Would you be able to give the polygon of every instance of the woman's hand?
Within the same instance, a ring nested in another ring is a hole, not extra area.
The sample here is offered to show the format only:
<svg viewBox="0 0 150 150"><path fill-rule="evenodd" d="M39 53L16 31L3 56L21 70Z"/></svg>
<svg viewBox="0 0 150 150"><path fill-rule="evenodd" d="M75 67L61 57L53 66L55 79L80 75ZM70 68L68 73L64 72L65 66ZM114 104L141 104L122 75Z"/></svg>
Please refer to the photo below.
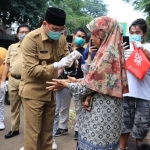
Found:
<svg viewBox="0 0 150 150"><path fill-rule="evenodd" d="M84 110L90 111L92 106L91 107L92 103L92 96L86 96L84 100L82 102L82 106Z"/></svg>
<svg viewBox="0 0 150 150"><path fill-rule="evenodd" d="M88 56L86 62L88 64L90 64L92 60L92 54L95 52L97 52L97 48L95 46L91 46L90 48L89 46Z"/></svg>
<svg viewBox="0 0 150 150"><path fill-rule="evenodd" d="M46 88L46 89L55 91L65 88L67 88L68 84L68 83L75 82L80 82L80 79L75 79L77 78L73 77L68 76L68 79L52 79L52 82L47 81L46 83L52 85L47 87Z"/></svg>
<svg viewBox="0 0 150 150"><path fill-rule="evenodd" d="M52 82L47 81L46 83L52 85L47 87L46 88L46 89L56 91L67 87L68 84L68 80L64 79L52 79Z"/></svg>
<svg viewBox="0 0 150 150"><path fill-rule="evenodd" d="M80 82L80 79L75 79L77 78L73 77L68 76L68 82Z"/></svg>
<svg viewBox="0 0 150 150"><path fill-rule="evenodd" d="M97 50L96 46L90 46L89 49L89 54L92 55L92 53L96 52L98 49Z"/></svg>

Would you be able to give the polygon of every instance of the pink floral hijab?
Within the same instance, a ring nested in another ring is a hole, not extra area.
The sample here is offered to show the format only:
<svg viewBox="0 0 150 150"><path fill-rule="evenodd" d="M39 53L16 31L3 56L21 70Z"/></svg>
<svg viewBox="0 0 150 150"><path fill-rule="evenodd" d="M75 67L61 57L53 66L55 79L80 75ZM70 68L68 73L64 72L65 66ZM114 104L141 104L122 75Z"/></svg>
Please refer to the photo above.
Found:
<svg viewBox="0 0 150 150"><path fill-rule="evenodd" d="M90 68L89 72L86 77L82 80L81 84L85 85L86 87L98 92L99 93L122 98L123 94L124 93L128 92L127 76L126 74L124 56L123 49L121 45L121 36L120 31L119 24L115 19L108 17L104 16L93 19L87 26L87 27L91 32L94 35L98 38L103 40L103 41L92 62ZM102 35L106 35L103 38Z"/></svg>

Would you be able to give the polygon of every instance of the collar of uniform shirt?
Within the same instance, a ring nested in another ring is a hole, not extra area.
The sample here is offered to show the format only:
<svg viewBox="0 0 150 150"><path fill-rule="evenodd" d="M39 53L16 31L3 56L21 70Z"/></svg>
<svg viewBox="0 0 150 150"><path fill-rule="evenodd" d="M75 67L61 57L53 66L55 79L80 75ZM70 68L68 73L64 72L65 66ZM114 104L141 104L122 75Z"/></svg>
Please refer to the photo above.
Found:
<svg viewBox="0 0 150 150"><path fill-rule="evenodd" d="M17 47L20 47L21 43L19 42L15 44L18 44Z"/></svg>
<svg viewBox="0 0 150 150"><path fill-rule="evenodd" d="M41 26L40 30L42 38L42 41L47 40L53 41L46 35L46 34L43 27Z"/></svg>

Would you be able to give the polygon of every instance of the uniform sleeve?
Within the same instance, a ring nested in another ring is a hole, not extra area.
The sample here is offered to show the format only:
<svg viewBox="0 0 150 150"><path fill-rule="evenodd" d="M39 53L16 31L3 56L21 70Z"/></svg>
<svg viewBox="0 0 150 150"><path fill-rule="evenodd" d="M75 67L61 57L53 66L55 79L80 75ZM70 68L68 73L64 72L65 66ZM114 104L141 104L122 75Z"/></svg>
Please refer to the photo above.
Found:
<svg viewBox="0 0 150 150"><path fill-rule="evenodd" d="M5 61L5 63L9 64L10 62L10 57L11 47L10 45L6 54Z"/></svg>
<svg viewBox="0 0 150 150"><path fill-rule="evenodd" d="M63 57L67 56L70 52L69 51L67 46L67 42L64 48L64 53Z"/></svg>
<svg viewBox="0 0 150 150"><path fill-rule="evenodd" d="M64 52L65 53L61 56L63 57L67 56L70 52L69 53L68 46L65 36L62 36L59 44L60 45L64 47L62 48Z"/></svg>
<svg viewBox="0 0 150 150"><path fill-rule="evenodd" d="M48 65L46 64L41 64L40 66L39 61L37 49L37 45L35 39L31 38L28 36L26 36L23 41L21 45L22 52L23 58L23 66L25 66L26 70L28 75L32 77L47 76L47 75L51 77L51 76L53 77L54 76L54 72L56 72L56 71L53 66L53 64Z"/></svg>

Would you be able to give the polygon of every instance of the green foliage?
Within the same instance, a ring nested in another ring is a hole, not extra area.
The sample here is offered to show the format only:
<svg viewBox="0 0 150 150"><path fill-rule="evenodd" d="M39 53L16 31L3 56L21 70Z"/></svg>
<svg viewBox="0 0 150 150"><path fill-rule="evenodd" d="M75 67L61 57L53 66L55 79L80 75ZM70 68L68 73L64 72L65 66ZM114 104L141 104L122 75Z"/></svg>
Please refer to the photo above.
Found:
<svg viewBox="0 0 150 150"><path fill-rule="evenodd" d="M43 16L43 11L44 13L48 5L46 5L48 0L29 0L31 1L25 0L1 0L0 3L0 9L1 17L3 21L4 24L9 25L12 23L10 22L18 21L18 23L29 23L33 26L35 27L39 26L39 22L40 22Z"/></svg>
<svg viewBox="0 0 150 150"><path fill-rule="evenodd" d="M102 3L104 2L101 0L87 0L85 1L86 7L86 8L85 12L91 16L96 17L107 15L108 10L107 9L107 5Z"/></svg>
<svg viewBox="0 0 150 150"><path fill-rule="evenodd" d="M87 30L86 25L88 23L95 17L99 16L103 16L107 14L107 5L103 4L103 1L101 0L62 0L58 2L57 1L57 5L56 3L51 3L51 0L50 3L53 4L51 5L62 9L66 11L67 17L66 23L67 29L67 34L69 34L73 33L74 30L79 27L83 27L86 31ZM95 7L96 6L98 7Z"/></svg>
<svg viewBox="0 0 150 150"><path fill-rule="evenodd" d="M34 28L40 27L47 8L52 6L55 7L63 9L66 12L67 16L66 24L67 28L67 34L71 34L76 28L81 27L85 28L86 30L86 24L91 21L94 17L105 15L107 14L107 5L103 4L103 0L0 0L0 19L2 18L3 23L8 26L9 25L10 27L11 22L18 21L18 23L28 23Z"/></svg>

